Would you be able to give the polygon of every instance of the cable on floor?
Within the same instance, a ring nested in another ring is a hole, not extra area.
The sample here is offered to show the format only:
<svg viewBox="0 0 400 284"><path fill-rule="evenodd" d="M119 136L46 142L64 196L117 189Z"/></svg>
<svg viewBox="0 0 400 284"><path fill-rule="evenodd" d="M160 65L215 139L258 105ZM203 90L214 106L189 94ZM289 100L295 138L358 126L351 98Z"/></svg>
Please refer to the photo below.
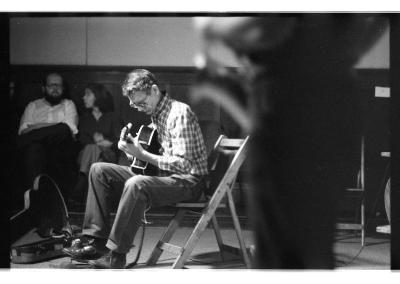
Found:
<svg viewBox="0 0 400 284"><path fill-rule="evenodd" d="M369 224L370 226L371 221L375 221L377 216L376 215L376 209L379 198L379 197L383 192L385 188L386 180L387 175L390 167L389 168L389 164L385 169L384 173L384 177L381 182L380 186L380 190L377 193L374 200L375 200L374 203L372 210L373 217L368 219L365 226L365 231L367 231ZM363 250L365 246L366 245L362 246L354 257L349 261L342 266L338 266L341 267L345 267L349 265L354 262L356 258L360 255Z"/></svg>

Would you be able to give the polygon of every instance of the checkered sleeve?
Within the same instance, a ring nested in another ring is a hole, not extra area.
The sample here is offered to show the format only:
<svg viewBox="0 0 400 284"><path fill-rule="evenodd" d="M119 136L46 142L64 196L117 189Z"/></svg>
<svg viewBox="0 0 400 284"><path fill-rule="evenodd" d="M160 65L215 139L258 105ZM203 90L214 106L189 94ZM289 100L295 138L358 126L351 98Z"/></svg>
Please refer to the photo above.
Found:
<svg viewBox="0 0 400 284"><path fill-rule="evenodd" d="M184 174L190 173L193 174L203 175L207 174L207 162L206 151L201 131L195 114L191 111L190 107L181 105L179 109L175 110L177 114L167 127L170 134L171 142L170 151L164 154L159 161L158 167L162 170L166 170L172 172Z"/></svg>

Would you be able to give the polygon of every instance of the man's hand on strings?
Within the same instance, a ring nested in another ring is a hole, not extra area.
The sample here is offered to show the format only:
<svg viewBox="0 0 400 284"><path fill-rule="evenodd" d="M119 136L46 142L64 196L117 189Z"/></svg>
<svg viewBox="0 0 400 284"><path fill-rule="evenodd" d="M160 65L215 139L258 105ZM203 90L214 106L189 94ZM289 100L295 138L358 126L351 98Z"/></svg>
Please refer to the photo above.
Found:
<svg viewBox="0 0 400 284"><path fill-rule="evenodd" d="M138 141L138 136L134 137L130 134L128 134L127 139L127 141L131 141L133 143L129 143L125 141L121 140L119 140L118 144L118 148L126 153L135 157L139 159L140 160L143 156L144 151L145 151Z"/></svg>

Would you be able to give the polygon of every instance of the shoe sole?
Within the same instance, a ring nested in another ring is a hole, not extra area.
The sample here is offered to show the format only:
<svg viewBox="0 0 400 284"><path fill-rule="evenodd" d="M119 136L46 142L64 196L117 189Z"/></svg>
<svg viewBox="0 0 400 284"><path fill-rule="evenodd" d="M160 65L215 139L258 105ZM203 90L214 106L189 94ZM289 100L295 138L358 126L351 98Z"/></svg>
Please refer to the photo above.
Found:
<svg viewBox="0 0 400 284"><path fill-rule="evenodd" d="M74 262L65 261L59 264L50 264L49 266L52 268L70 269L93 269L93 266L88 264L89 263L81 262L74 261L76 262Z"/></svg>
<svg viewBox="0 0 400 284"><path fill-rule="evenodd" d="M95 261L97 260L88 260L87 264L91 266L96 269L125 269L126 267L126 263L123 267L119 268L114 268L102 265L100 265Z"/></svg>

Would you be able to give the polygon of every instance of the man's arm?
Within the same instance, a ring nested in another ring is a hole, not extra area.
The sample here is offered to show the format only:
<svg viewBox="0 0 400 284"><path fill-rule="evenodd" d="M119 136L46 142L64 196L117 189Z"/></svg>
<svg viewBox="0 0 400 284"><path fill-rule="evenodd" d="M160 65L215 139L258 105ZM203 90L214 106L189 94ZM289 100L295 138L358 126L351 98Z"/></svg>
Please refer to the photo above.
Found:
<svg viewBox="0 0 400 284"><path fill-rule="evenodd" d="M176 116L174 121L170 126L169 132L171 139L170 143L172 146L168 151L164 151L163 155L158 160L158 167L163 170L179 173L182 172L187 172L187 170L192 168L194 162L202 158L206 153L203 140L196 116L189 107L186 107Z"/></svg>
<svg viewBox="0 0 400 284"><path fill-rule="evenodd" d="M158 164L162 156L153 154L143 149L143 148L138 141L138 137L134 137L130 134L128 134L128 140L132 141L134 143L129 143L125 141L121 140L119 140L118 144L118 148L121 150L130 158L136 157L138 159L149 163L153 165L158 166Z"/></svg>
<svg viewBox="0 0 400 284"><path fill-rule="evenodd" d="M34 114L36 110L35 104L34 102L30 102L25 109L22 117L20 123L19 132L18 130L19 135L27 133L33 130L54 125L57 123L48 123L46 122L38 123L34 121Z"/></svg>
<svg viewBox="0 0 400 284"><path fill-rule="evenodd" d="M158 155L150 153L143 149L136 139L131 136L127 136L134 142L131 144L123 143L120 149L125 152L136 157L140 160L148 162L163 170L175 172L185 172L193 167L193 162L201 160L206 152L199 126L198 126L196 118L189 108L176 117L173 127L169 130L171 135L171 144L173 147L164 152L163 155Z"/></svg>
<svg viewBox="0 0 400 284"><path fill-rule="evenodd" d="M38 123L34 124L27 124L27 127L23 129L20 133L20 134L24 134L36 129L37 129L50 126L57 124L58 123Z"/></svg>
<svg viewBox="0 0 400 284"><path fill-rule="evenodd" d="M31 130L26 130L29 126L34 124L33 121L33 114L35 107L33 102L30 102L26 107L20 121L20 125L19 127L18 134L20 135L29 131Z"/></svg>

